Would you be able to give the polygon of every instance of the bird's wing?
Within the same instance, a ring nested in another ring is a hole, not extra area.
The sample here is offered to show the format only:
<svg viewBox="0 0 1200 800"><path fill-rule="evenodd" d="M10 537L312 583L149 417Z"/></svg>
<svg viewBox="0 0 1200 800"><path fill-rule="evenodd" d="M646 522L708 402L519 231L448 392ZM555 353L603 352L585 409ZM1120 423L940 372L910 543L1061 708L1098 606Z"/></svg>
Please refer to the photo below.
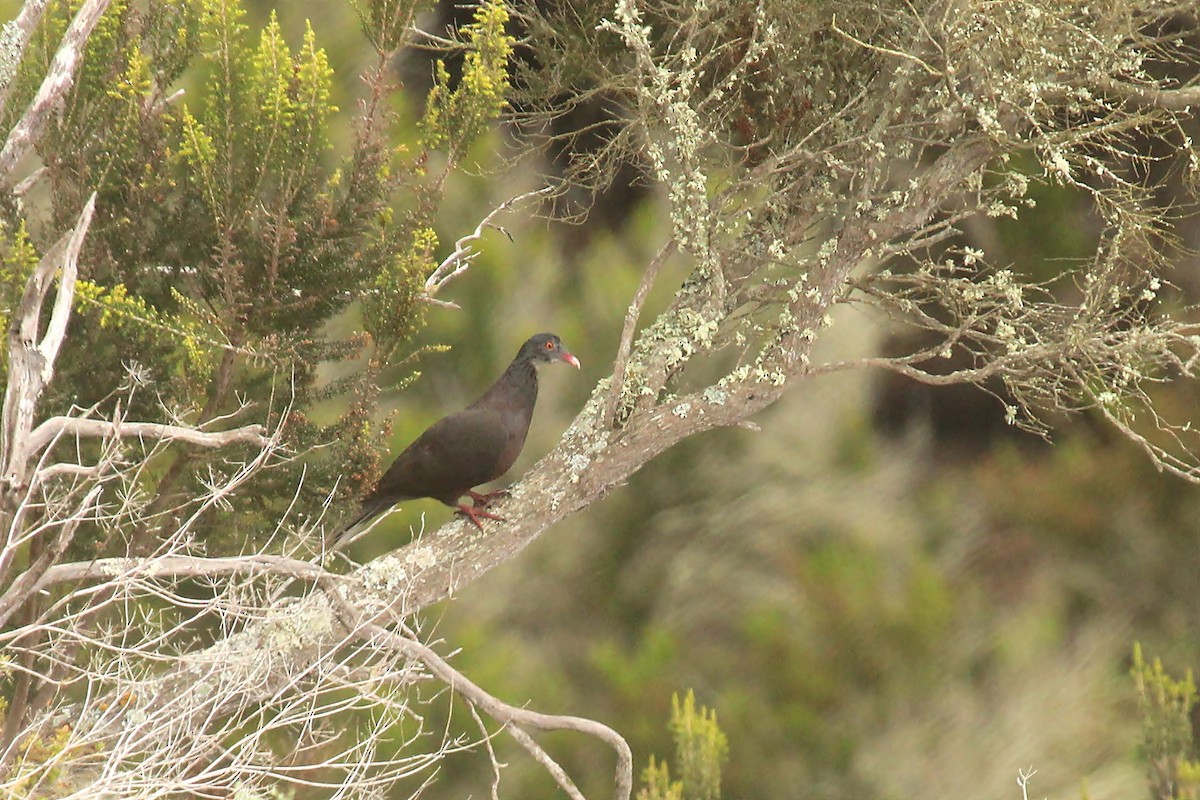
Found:
<svg viewBox="0 0 1200 800"><path fill-rule="evenodd" d="M435 423L397 457L363 505L374 499L389 499L393 502L408 498L433 497L449 503L473 487L493 479L504 471L496 472L511 438L510 433L500 416L491 410L472 407L444 418Z"/></svg>

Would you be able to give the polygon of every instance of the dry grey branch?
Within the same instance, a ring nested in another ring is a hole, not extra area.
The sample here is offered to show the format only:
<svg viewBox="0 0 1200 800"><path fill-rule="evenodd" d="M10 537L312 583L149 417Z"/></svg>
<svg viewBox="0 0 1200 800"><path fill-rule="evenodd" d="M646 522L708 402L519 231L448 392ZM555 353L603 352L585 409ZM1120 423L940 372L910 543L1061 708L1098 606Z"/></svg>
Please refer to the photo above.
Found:
<svg viewBox="0 0 1200 800"><path fill-rule="evenodd" d="M473 231L459 238L455 243L455 248L434 270L426 279L424 287L424 298L426 302L449 308L459 309L455 303L436 299L436 295L447 283L466 272L477 254L472 245L482 238L485 230L492 228L504 231L493 222L497 216L532 198L545 196L552 192L552 187L542 187L510 198L492 209L480 222Z"/></svg>
<svg viewBox="0 0 1200 800"><path fill-rule="evenodd" d="M54 365L64 337L74 295L78 257L94 212L95 193L86 203L74 228L60 239L41 260L27 283L24 296L11 324L8 339L8 375L0 431L0 465L6 502L0 505L0 511L11 511L11 494L27 481L25 461L29 456L28 439L42 392L53 375ZM56 298L44 332L38 337L43 306L55 273L60 273Z"/></svg>
<svg viewBox="0 0 1200 800"><path fill-rule="evenodd" d="M84 0L68 28L43 82L22 116L9 132L0 154L0 174L7 183L14 167L39 138L51 113L71 87L85 45L94 27L109 5L109 0Z"/></svg>
<svg viewBox="0 0 1200 800"><path fill-rule="evenodd" d="M5 49L0 55L0 63L2 71L0 75L0 112L4 111L10 96L17 67L24 54L30 38L40 21L49 0L26 0L15 18L4 25L4 34L0 38L0 45Z"/></svg>
<svg viewBox="0 0 1200 800"><path fill-rule="evenodd" d="M262 447L268 444L265 428L260 425L250 425L222 431L208 431L177 425L143 422L122 422L118 424L107 421L64 416L55 416L41 422L29 435L27 448L30 455L36 454L52 442L65 437L103 438L116 436L121 437L169 440L205 448L220 448L236 443L243 443Z"/></svg>

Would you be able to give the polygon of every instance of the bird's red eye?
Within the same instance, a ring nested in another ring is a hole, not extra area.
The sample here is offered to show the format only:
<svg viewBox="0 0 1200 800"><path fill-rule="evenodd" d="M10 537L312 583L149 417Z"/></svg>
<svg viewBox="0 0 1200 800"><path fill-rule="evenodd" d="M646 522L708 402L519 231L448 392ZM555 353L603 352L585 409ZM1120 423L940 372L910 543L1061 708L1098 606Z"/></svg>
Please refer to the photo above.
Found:
<svg viewBox="0 0 1200 800"><path fill-rule="evenodd" d="M548 350L553 350L554 348L554 343L551 341L547 341L544 347Z"/></svg>

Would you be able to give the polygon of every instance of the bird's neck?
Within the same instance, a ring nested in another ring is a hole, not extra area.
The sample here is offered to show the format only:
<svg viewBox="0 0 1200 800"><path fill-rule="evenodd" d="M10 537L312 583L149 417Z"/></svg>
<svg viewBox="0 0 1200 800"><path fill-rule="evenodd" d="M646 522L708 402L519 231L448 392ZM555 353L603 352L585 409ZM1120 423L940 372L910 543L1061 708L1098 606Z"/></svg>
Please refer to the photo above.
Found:
<svg viewBox="0 0 1200 800"><path fill-rule="evenodd" d="M485 392L481 402L488 399L502 397L510 402L525 404L531 409L536 401L538 392L538 379L537 370L530 361L515 361L509 365L504 374Z"/></svg>

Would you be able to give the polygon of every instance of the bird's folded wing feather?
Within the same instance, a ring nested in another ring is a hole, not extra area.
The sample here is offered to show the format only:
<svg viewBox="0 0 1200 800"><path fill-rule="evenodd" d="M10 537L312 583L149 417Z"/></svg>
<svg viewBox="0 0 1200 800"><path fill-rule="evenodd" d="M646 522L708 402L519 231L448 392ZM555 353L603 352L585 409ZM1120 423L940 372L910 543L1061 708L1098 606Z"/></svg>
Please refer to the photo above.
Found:
<svg viewBox="0 0 1200 800"><path fill-rule="evenodd" d="M418 497L433 497L450 502L449 494L460 493L498 477L496 469L510 440L510 432L498 413L492 410L471 407L438 421L408 447L396 460L381 479L372 496L386 496L396 500Z"/></svg>

